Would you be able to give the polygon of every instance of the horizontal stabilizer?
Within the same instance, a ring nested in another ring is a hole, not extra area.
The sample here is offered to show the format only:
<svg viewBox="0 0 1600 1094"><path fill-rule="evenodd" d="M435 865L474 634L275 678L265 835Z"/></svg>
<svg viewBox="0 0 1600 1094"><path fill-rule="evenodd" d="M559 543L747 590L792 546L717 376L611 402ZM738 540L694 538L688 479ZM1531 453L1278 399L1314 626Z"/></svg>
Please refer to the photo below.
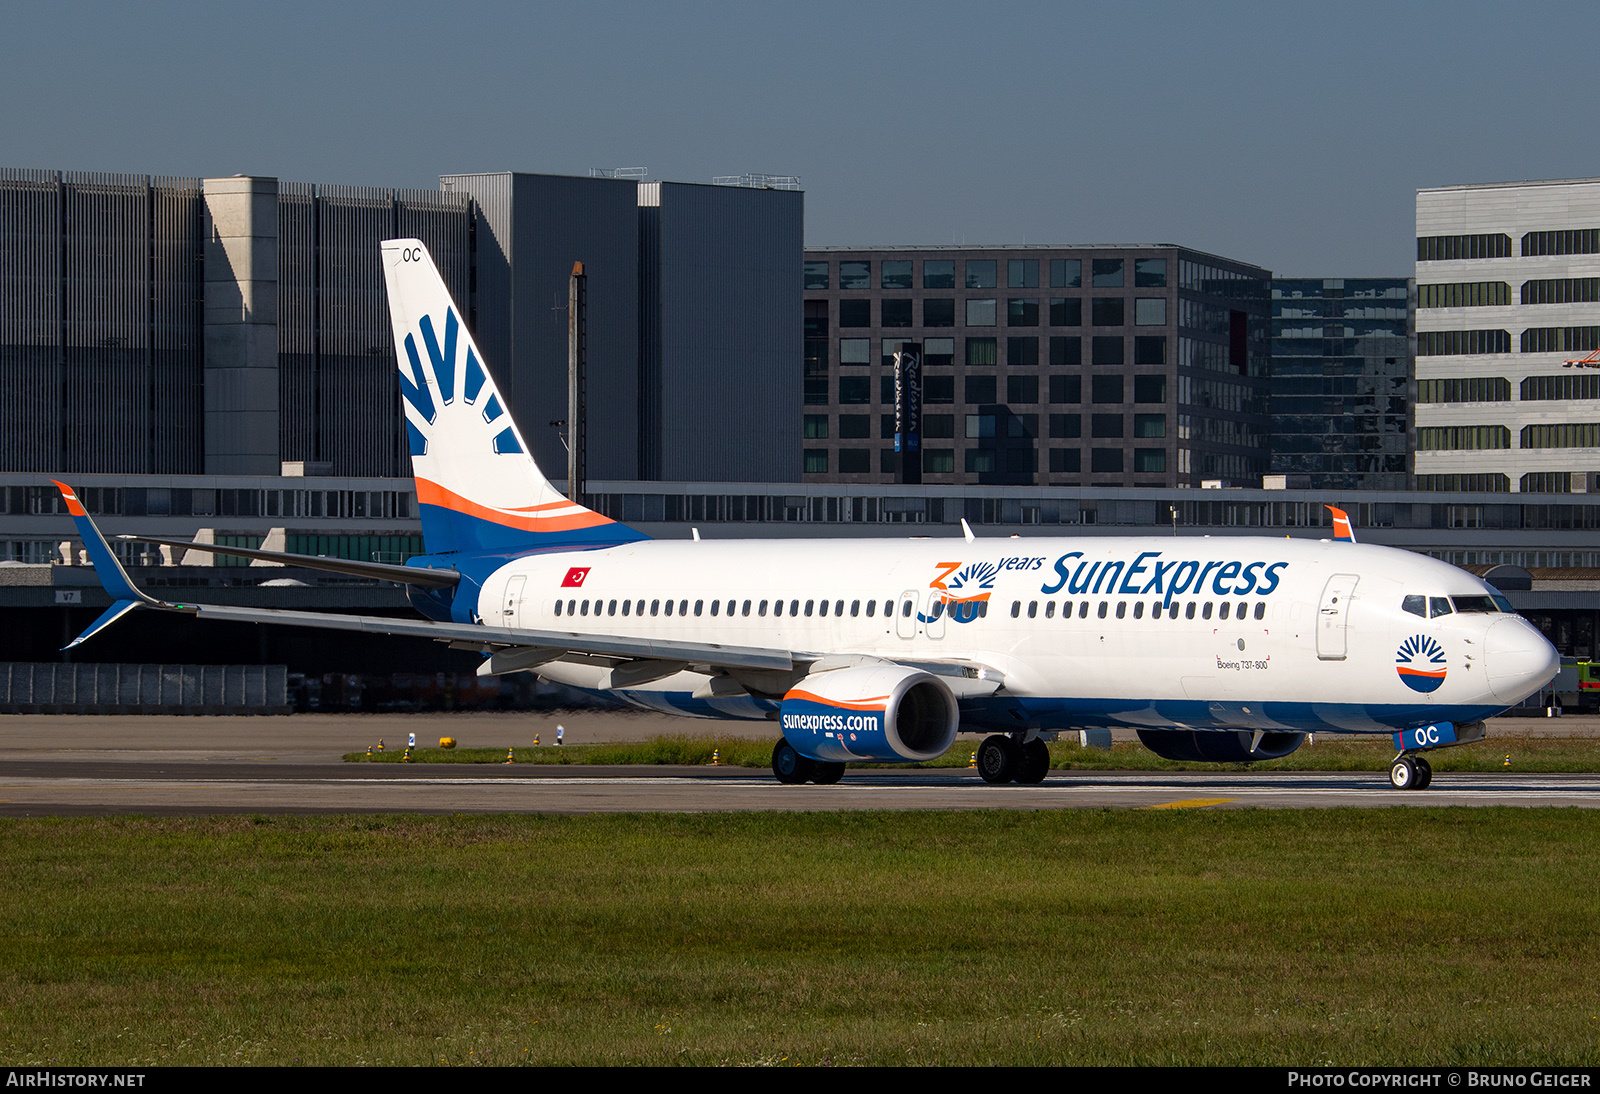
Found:
<svg viewBox="0 0 1600 1094"><path fill-rule="evenodd" d="M118 539L156 544L220 555L230 555L341 574L433 588L455 587L461 576L455 571L279 552L137 535L120 535Z"/></svg>

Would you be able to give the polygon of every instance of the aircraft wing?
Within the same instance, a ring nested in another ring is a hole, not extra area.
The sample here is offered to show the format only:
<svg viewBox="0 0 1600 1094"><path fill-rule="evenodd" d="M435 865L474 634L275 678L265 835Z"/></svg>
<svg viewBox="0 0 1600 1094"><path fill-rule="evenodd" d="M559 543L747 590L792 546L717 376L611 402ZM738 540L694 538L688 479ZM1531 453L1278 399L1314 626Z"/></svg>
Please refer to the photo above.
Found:
<svg viewBox="0 0 1600 1094"><path fill-rule="evenodd" d="M151 543L207 553L229 555L342 574L434 588L452 587L460 581L457 571L333 558L193 542L184 540L134 535L119 535L118 540Z"/></svg>

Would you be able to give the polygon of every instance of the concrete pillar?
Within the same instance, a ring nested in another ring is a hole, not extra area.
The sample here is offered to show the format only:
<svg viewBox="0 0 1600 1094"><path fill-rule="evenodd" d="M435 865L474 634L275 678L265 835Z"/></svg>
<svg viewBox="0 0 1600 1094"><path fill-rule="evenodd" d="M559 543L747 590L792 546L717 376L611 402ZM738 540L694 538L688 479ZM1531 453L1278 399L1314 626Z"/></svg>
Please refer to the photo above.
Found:
<svg viewBox="0 0 1600 1094"><path fill-rule="evenodd" d="M274 475L279 473L278 308L278 181L274 178L235 177L203 180L205 205L204 294L204 353L205 473Z"/></svg>

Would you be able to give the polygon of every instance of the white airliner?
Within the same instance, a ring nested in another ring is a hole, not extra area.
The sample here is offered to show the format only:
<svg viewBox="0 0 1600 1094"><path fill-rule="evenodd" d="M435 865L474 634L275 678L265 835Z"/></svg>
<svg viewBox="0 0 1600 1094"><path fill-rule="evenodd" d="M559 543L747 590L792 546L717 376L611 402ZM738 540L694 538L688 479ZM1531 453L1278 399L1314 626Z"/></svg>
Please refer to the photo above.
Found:
<svg viewBox="0 0 1600 1094"><path fill-rule="evenodd" d="M986 732L976 763L985 781L1039 783L1049 770L1045 741L1064 729L1133 727L1146 747L1175 760L1246 761L1286 756L1311 732L1392 733L1398 752L1390 774L1395 787L1423 787L1432 779L1424 751L1483 737L1482 721L1533 694L1556 675L1556 650L1492 588L1465 571L1412 553L1355 543L1341 512L1335 541L1250 538L1047 538L788 541L656 541L562 496L540 472L423 244L411 239L381 244L426 554L399 566L130 537L402 582L427 622L160 602L135 588L69 487L60 486L114 606L73 642L81 642L130 611L146 607L222 619L419 635L482 651L484 675L520 671L652 709L705 717L777 720L782 732L771 765L781 782L836 782L849 762L928 761L948 751L959 732Z"/></svg>

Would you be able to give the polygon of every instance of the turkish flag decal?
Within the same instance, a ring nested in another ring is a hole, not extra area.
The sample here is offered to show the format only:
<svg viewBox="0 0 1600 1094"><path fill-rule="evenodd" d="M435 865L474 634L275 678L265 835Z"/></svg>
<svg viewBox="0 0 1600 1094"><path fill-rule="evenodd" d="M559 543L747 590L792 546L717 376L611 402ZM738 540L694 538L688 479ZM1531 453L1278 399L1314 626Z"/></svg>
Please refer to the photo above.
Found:
<svg viewBox="0 0 1600 1094"><path fill-rule="evenodd" d="M564 588L573 587L581 587L591 569L586 567L582 568L575 567L568 570L560 586Z"/></svg>

